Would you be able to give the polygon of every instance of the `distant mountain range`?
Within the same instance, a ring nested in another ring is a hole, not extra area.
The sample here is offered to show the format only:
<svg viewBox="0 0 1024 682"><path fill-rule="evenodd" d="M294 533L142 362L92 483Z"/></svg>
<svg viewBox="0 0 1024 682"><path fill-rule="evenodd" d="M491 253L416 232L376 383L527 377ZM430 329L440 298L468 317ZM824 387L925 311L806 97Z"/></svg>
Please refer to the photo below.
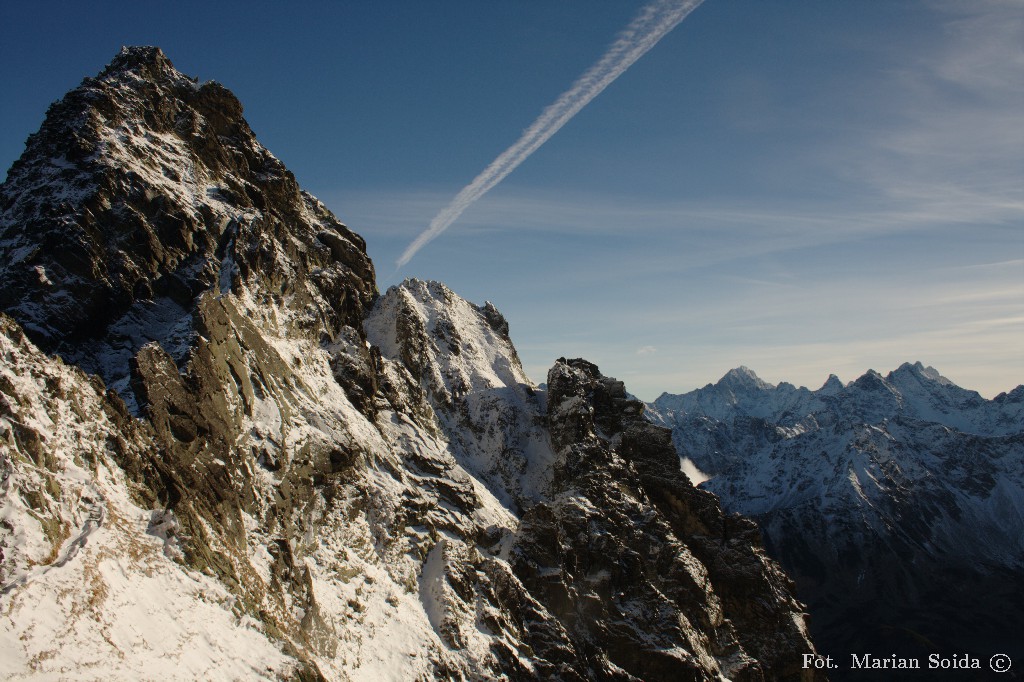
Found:
<svg viewBox="0 0 1024 682"><path fill-rule="evenodd" d="M1024 385L988 400L951 382L931 367L907 363L884 376L872 370L845 386L833 375L817 390L765 383L745 366L728 372L720 381L682 395L664 394L648 406L648 419L672 429L674 445L703 488L716 494L727 511L748 515L759 522L769 551L796 581L799 596L809 604L813 637L821 649L848 657L850 653L933 652L1024 653L1024 458Z"/></svg>

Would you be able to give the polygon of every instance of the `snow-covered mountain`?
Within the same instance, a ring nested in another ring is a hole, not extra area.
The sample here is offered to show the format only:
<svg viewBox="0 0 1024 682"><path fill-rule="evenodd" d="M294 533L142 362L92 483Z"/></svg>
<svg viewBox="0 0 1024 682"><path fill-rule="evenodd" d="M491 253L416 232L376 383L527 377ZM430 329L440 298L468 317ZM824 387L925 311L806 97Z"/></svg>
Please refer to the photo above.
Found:
<svg viewBox="0 0 1024 682"><path fill-rule="evenodd" d="M439 283L410 280L380 295L362 239L338 221L253 137L237 100L222 85L187 78L156 48L124 48L105 70L54 104L0 193L0 441L0 673L5 679L602 680L814 679L818 673L800 669L802 654L813 652L790 581L765 553L752 521L723 514L714 495L694 488L679 471L669 432L642 419L643 405L584 360L557 360L542 391L522 371L504 319L493 305L473 306Z"/></svg>
<svg viewBox="0 0 1024 682"><path fill-rule="evenodd" d="M816 641L824 649L843 653L917 647L942 653L963 650L1020 653L1024 606L1024 385L989 401L952 383L930 367L908 363L884 376L872 370L845 386L833 374L818 391L766 383L745 367L733 370L715 384L681 395L664 394L648 407L648 418L673 429L673 440L681 457L708 479L700 486L717 494L726 510L755 517L762 527L767 547L796 581L799 595L808 602Z"/></svg>

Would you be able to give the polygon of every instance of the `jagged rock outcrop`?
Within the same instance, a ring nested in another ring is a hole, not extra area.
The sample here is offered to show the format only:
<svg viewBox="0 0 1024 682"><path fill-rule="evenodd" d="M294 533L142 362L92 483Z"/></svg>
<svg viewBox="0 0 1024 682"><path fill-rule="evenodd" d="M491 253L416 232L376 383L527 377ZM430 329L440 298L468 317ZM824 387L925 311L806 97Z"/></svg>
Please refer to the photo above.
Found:
<svg viewBox="0 0 1024 682"><path fill-rule="evenodd" d="M529 588L542 595L573 633L590 666L611 679L746 679L800 679L799 654L805 629L788 580L761 549L756 526L744 518L723 516L713 495L695 489L681 473L668 431L642 419L643 403L627 397L623 383L601 375L596 366L585 361L560 359L548 374L548 411L552 446L557 454L549 500L532 507L523 517L524 528L513 550L513 566Z"/></svg>
<svg viewBox="0 0 1024 682"><path fill-rule="evenodd" d="M797 583L798 594L809 603L816 640L826 651L846 655L854 651L897 651L912 655L969 650L980 655L1018 651L1024 580L1024 386L990 400L959 387L922 363L906 364L884 376L873 371L844 386L834 375L817 391L763 382L745 367L732 371L716 384L682 395L663 395L649 407L652 420L672 428L677 451L710 478L701 486L718 494L725 509L757 518L767 546Z"/></svg>
<svg viewBox="0 0 1024 682"><path fill-rule="evenodd" d="M1 674L10 677L324 679L714 679L723 672L742 679L800 679L800 654L813 651L785 577L764 556L748 521L723 518L712 497L692 488L673 467L666 433L641 421L642 406L582 361L555 365L557 405L523 374L504 319L493 305L473 306L438 283L410 280L379 297L363 241L297 185L291 174L255 140L234 97L222 86L183 77L157 48L125 48L103 72L57 102L0 189L0 305L11 317L0 317L0 476Z"/></svg>
<svg viewBox="0 0 1024 682"><path fill-rule="evenodd" d="M721 673L733 679L797 679L806 635L788 580L762 552L755 525L740 517L725 518L712 495L696 490L680 472L668 431L643 420L643 403L627 399L623 383L601 376L596 367L582 360L559 361L549 374L546 392L531 385L520 366L503 320L491 306L477 307L462 300L440 283L411 280L388 291L366 321L371 341L420 380L459 461L523 519L510 542L509 560L517 577L565 631L569 642L544 655L586 679L713 679ZM547 634L541 641L527 640L534 651L549 651L552 643Z"/></svg>

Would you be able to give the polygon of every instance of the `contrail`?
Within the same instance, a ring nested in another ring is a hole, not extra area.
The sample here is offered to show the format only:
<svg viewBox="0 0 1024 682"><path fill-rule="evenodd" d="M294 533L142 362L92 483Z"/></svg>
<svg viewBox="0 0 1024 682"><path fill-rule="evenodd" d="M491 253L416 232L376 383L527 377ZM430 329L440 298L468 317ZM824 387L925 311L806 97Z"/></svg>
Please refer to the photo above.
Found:
<svg viewBox="0 0 1024 682"><path fill-rule="evenodd" d="M424 246L445 231L464 211L507 176L592 100L692 12L704 0L656 0L643 8L640 13L616 39L601 59L586 72L552 104L548 106L516 142L499 156L452 200L449 205L433 218L428 228L409 245L397 261L397 267L401 268Z"/></svg>

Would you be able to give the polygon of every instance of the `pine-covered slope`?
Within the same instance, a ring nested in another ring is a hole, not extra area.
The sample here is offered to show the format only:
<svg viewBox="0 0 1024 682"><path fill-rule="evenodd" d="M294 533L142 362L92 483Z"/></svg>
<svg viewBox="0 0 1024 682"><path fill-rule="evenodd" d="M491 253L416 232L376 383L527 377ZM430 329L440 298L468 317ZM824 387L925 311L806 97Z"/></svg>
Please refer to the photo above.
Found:
<svg viewBox="0 0 1024 682"><path fill-rule="evenodd" d="M523 375L504 320L492 305L473 306L439 284L411 280L379 296L363 241L297 185L289 172L255 140L234 97L224 87L184 77L157 48L125 48L104 71L55 104L0 188L0 293L3 366L0 375L0 673L10 678L326 679L330 680L495 679L800 679L800 654L813 651L786 577L766 558L748 521L725 520L712 497L692 488L673 468L668 432L641 421L642 406L583 361L559 362L552 371L550 398Z"/></svg>
<svg viewBox="0 0 1024 682"><path fill-rule="evenodd" d="M901 649L945 653L967 648L980 653L1019 649L1024 573L1024 386L990 400L957 386L928 366L907 363L885 376L872 371L844 386L833 376L817 391L763 382L745 367L732 371L717 383L684 395L662 395L648 411L652 421L671 427L678 452L710 478L700 486L719 495L725 509L757 518L771 552L796 580L800 596L808 601L818 644L835 652Z"/></svg>

